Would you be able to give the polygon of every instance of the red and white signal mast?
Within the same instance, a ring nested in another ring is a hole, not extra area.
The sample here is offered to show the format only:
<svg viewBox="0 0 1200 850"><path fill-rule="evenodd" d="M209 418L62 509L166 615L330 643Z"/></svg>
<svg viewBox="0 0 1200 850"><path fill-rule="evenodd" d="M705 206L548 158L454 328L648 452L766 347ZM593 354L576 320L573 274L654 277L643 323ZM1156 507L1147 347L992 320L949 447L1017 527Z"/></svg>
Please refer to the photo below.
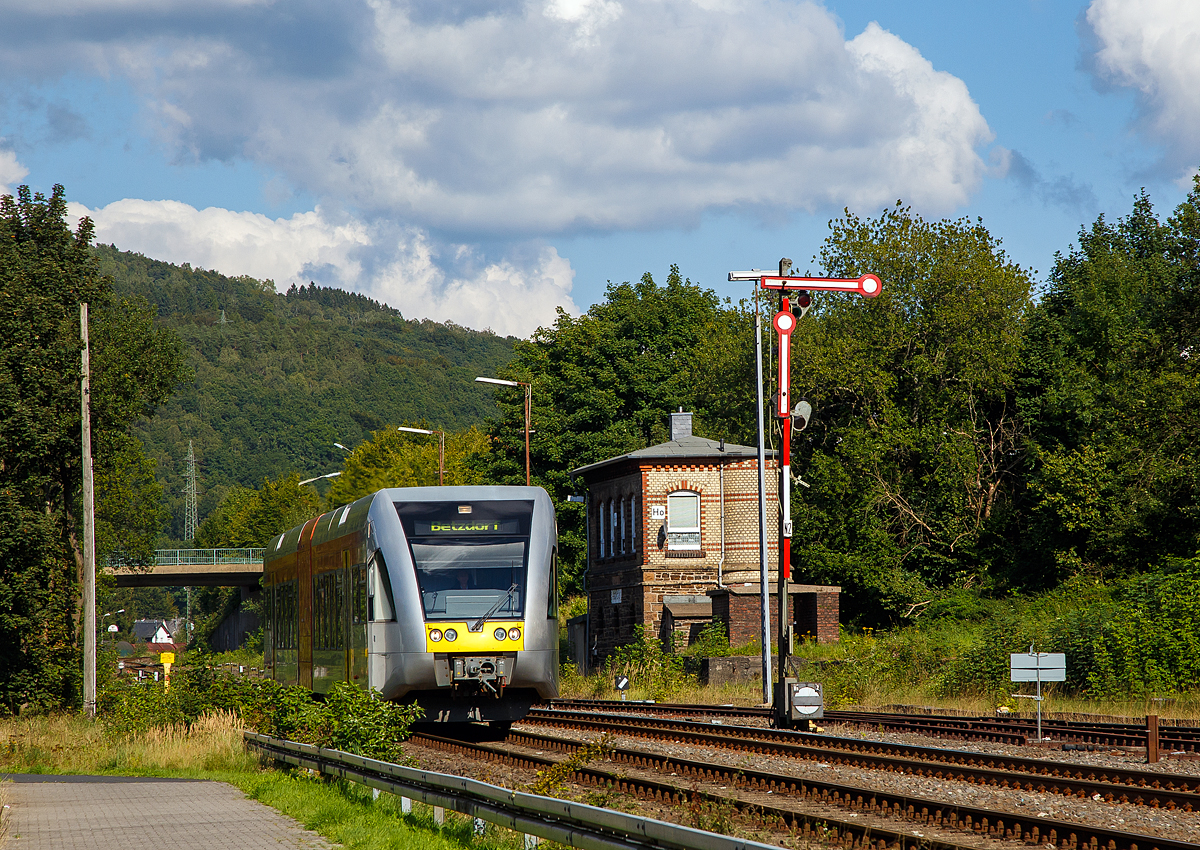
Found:
<svg viewBox="0 0 1200 850"><path fill-rule="evenodd" d="M798 322L810 309L812 291L851 293L870 298L877 297L883 288L878 275L867 274L851 279L790 276L792 260L780 259L777 275L757 269L729 272L729 280L758 280L762 289L780 292L780 310L773 316L772 323L778 336L778 395L773 399L774 415L781 420L782 435L781 442L779 495L782 513L780 529L778 581L780 652L779 674L781 683L786 676L787 659L790 649L790 626L787 615L787 584L790 578L790 540L792 533L790 506L790 453L793 425L803 431L811 417L812 406L803 398L793 408L790 401L790 340ZM768 574L766 553L765 468L765 436L764 432L761 315L756 314L756 337L760 530L761 642L763 657L763 694L765 703L774 703L771 682ZM795 292L794 309L788 297L789 292Z"/></svg>

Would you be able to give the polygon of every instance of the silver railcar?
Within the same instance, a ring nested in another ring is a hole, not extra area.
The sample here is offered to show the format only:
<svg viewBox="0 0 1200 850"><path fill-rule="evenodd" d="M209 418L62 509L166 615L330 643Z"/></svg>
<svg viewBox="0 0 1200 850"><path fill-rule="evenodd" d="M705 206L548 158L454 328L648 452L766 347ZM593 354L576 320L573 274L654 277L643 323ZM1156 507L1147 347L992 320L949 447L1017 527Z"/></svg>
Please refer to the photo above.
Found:
<svg viewBox="0 0 1200 850"><path fill-rule="evenodd" d="M559 695L557 532L552 501L541 487L484 486L385 489L315 518L269 541L264 558L265 666L272 678L324 693L338 680L376 689L388 700L420 703L429 721L488 721L502 726L522 717L532 705Z"/></svg>

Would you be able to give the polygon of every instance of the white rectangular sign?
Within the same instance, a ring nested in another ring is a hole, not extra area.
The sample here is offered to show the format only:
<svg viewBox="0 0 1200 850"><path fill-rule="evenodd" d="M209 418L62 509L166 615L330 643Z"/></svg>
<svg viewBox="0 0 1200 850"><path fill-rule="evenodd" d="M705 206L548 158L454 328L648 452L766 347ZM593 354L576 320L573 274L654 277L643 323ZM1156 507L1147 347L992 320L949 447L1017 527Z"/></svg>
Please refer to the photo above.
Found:
<svg viewBox="0 0 1200 850"><path fill-rule="evenodd" d="M1066 662L1064 653L1012 653L1010 657L1010 666L1011 682L1039 682L1066 681Z"/></svg>
<svg viewBox="0 0 1200 850"><path fill-rule="evenodd" d="M610 604L615 605L622 603L622 589L614 589L610 591Z"/></svg>
<svg viewBox="0 0 1200 850"><path fill-rule="evenodd" d="M666 506L662 505L653 505L651 508L651 521L661 521L666 519Z"/></svg>

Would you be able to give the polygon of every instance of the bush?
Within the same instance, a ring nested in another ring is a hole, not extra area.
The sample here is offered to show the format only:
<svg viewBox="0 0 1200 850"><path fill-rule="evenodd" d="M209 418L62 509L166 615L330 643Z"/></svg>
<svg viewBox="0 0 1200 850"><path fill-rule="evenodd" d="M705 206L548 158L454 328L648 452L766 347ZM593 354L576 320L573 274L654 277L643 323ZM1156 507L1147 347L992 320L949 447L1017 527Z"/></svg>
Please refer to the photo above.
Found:
<svg viewBox="0 0 1200 850"><path fill-rule="evenodd" d="M713 621L703 626L696 639L686 650L686 654L699 657L722 657L731 655L732 653L724 621Z"/></svg>
<svg viewBox="0 0 1200 850"><path fill-rule="evenodd" d="M666 651L662 642L647 632L643 626L638 625L630 642L618 648L607 660L604 670L604 676L610 678L617 675L627 675L633 684L645 690L648 698L657 700L664 699L684 685L688 679L683 668L683 657L675 653Z"/></svg>
<svg viewBox="0 0 1200 850"><path fill-rule="evenodd" d="M1130 694L1140 696L1171 695L1200 687L1200 568L1192 562L1179 574L1151 574L1140 576L1125 583L1119 592L1119 599L1114 615L1097 624L1101 627L1093 648L1092 667L1087 673L1088 690L1099 696Z"/></svg>
<svg viewBox="0 0 1200 850"><path fill-rule="evenodd" d="M337 683L322 702L304 688L283 685L272 680L238 677L218 672L207 666L198 666L176 674L168 691L164 682L115 680L101 693L100 715L109 733L119 737L135 735L152 729L175 725L190 726L201 718L219 711L235 712L250 731L341 750L368 757L389 760L400 756L400 742L408 736L410 725L424 714L417 705L400 705L380 699L377 692L365 693L349 683Z"/></svg>

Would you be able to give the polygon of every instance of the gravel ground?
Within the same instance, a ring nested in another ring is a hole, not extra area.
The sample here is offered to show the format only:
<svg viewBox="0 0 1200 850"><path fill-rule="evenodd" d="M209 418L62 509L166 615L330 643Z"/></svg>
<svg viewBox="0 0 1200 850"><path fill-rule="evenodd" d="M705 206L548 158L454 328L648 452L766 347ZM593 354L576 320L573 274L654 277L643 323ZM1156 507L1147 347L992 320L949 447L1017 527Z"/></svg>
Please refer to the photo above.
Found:
<svg viewBox="0 0 1200 850"><path fill-rule="evenodd" d="M1200 842L1200 814L1073 798L1060 795L1020 791L887 773L807 760L713 749L692 745L615 735L611 742L618 747L757 770L773 770L784 776L833 782L993 810L1103 826L1143 834ZM886 733L830 726L825 729L829 735L843 730L846 737L943 747L982 753L997 753L1093 765L1133 767L1139 766L1167 773L1200 775L1200 765L1189 761L1170 761L1156 765L1144 765L1144 757L1121 752L1066 752L979 742L948 742L914 734ZM578 740L591 740L596 733L520 724L516 728ZM965 833L955 833L953 840L965 843ZM1002 843L992 840L984 846L997 847Z"/></svg>
<svg viewBox="0 0 1200 850"><path fill-rule="evenodd" d="M978 742L941 739L918 734L868 730L852 724L832 724L822 727L828 735L906 744L945 748L981 753L994 754L1098 766L1141 769L1161 773L1200 778L1200 760L1188 758L1166 758L1154 764L1147 764L1144 749L1101 748L1091 752L1079 750L1063 751L1060 743L1045 747L1029 746L1024 747L988 742Z"/></svg>

